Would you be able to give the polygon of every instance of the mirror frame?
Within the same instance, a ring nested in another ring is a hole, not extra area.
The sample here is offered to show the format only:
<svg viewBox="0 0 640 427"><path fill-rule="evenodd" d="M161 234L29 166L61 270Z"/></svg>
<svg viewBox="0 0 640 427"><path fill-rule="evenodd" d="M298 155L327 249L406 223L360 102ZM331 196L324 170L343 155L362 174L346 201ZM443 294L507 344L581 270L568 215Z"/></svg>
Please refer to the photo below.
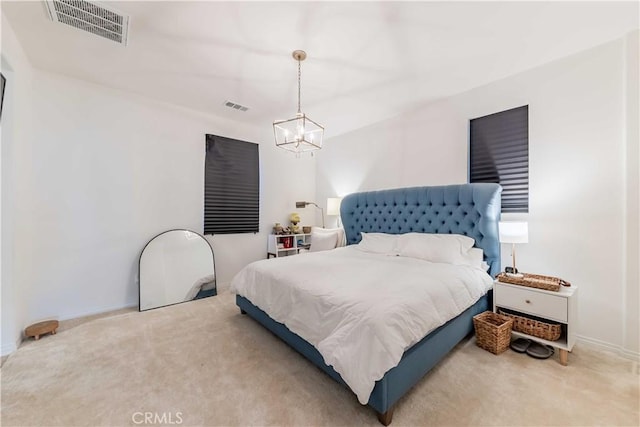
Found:
<svg viewBox="0 0 640 427"><path fill-rule="evenodd" d="M144 246L139 256L138 261L138 312L143 312L160 308L184 303L189 302L194 300L185 301L181 301L173 303L141 310L141 279L140 275L141 271L141 259L144 252L148 245L154 240L158 237L164 234L175 231L184 231L192 233L197 235L205 241L210 249L213 263L213 269L214 281L216 289L216 294L211 296L217 296L217 273L215 263L215 258L213 249L210 243L205 236L197 232L187 229L181 229L172 229L164 231L156 235L150 239Z"/></svg>

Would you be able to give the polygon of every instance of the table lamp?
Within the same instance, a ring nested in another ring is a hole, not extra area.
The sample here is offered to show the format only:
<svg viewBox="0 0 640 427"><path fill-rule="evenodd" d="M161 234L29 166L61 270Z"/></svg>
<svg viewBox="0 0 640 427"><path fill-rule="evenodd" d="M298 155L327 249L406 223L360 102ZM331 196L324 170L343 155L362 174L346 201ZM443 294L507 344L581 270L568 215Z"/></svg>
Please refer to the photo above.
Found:
<svg viewBox="0 0 640 427"><path fill-rule="evenodd" d="M341 226L340 221L340 207L342 200L341 196L338 198L327 198L327 215L336 216L338 216L338 226Z"/></svg>
<svg viewBox="0 0 640 427"><path fill-rule="evenodd" d="M499 241L502 243L510 243L512 246L512 274L518 274L518 270L516 268L516 258L515 243L528 243L528 222L518 222L514 221L506 222L501 221L499 224Z"/></svg>

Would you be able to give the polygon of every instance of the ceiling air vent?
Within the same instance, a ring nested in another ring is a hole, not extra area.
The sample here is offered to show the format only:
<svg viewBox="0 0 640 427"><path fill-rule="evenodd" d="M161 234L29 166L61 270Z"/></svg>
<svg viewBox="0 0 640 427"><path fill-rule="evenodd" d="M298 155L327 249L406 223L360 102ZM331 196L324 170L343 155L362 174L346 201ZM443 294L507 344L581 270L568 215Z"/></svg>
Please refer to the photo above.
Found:
<svg viewBox="0 0 640 427"><path fill-rule="evenodd" d="M229 101L225 101L224 104L227 107L244 112L246 112L249 108L233 102Z"/></svg>
<svg viewBox="0 0 640 427"><path fill-rule="evenodd" d="M83 0L44 0L51 18L54 21L63 23L108 39L121 44L126 45L128 32L129 16L126 16L115 10L101 5Z"/></svg>

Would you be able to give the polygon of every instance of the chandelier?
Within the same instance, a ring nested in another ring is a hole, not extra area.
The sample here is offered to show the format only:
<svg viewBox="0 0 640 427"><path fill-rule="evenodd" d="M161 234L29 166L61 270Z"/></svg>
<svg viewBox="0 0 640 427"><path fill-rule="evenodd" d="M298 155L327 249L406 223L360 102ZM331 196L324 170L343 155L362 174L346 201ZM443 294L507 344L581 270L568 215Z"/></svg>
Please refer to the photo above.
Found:
<svg viewBox="0 0 640 427"><path fill-rule="evenodd" d="M293 58L298 62L298 109L295 117L284 120L277 120L273 122L274 135L276 146L296 153L300 153L318 150L322 148L322 144L324 131L324 127L317 123L301 112L300 93L301 67L301 61L305 60L307 56L306 52L299 50L295 50L292 54Z"/></svg>

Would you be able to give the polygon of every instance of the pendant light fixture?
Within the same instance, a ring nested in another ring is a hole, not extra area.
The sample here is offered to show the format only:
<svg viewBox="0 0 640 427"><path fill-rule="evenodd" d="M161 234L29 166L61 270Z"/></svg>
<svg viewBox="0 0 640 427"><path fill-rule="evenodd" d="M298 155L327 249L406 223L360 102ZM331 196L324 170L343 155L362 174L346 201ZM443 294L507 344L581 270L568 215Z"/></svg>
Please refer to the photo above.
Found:
<svg viewBox="0 0 640 427"><path fill-rule="evenodd" d="M292 118L284 120L277 120L273 122L274 135L276 146L295 153L312 152L322 148L322 144L324 131L324 127L312 120L301 111L300 94L301 66L301 62L305 60L307 56L306 52L301 50L295 50L292 54L293 58L298 62L298 107L297 114Z"/></svg>

